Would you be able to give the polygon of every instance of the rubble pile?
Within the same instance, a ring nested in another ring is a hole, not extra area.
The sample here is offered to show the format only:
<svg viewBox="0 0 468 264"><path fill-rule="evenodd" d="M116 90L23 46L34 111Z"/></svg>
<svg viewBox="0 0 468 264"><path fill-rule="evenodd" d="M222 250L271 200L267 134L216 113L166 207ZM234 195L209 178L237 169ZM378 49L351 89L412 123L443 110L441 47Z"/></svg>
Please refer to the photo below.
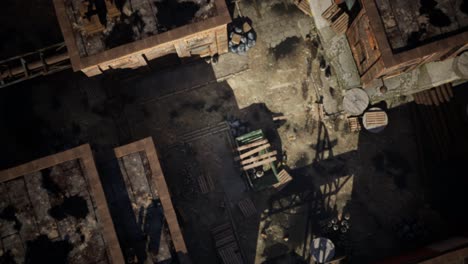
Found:
<svg viewBox="0 0 468 264"><path fill-rule="evenodd" d="M256 44L256 34L252 27L250 23L246 21L242 23L233 23L229 30L229 50L234 53L241 55L245 54L246 52Z"/></svg>

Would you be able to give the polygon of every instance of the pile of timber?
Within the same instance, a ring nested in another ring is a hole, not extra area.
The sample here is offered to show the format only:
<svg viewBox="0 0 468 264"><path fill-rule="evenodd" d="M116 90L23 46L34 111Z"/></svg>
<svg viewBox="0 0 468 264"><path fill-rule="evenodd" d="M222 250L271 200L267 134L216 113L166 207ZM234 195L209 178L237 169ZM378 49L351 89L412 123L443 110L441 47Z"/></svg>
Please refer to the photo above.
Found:
<svg viewBox="0 0 468 264"><path fill-rule="evenodd" d="M280 190L284 188L291 180L292 182L292 178L288 172L284 169L279 172L278 177L279 182L273 185L274 188L278 190Z"/></svg>
<svg viewBox="0 0 468 264"><path fill-rule="evenodd" d="M322 16L325 19L329 22L332 29L332 30L338 34L344 34L348 28L350 20L349 15L345 12L346 11L334 3L326 10L325 10Z"/></svg>
<svg viewBox="0 0 468 264"><path fill-rule="evenodd" d="M242 264L243 262L239 247L230 224L231 223L225 223L216 227L211 230L212 236L214 240L216 249L221 260L225 264Z"/></svg>
<svg viewBox="0 0 468 264"><path fill-rule="evenodd" d="M357 132L361 131L362 127L361 125L358 117L348 117L347 119L349 128L351 132Z"/></svg>
<svg viewBox="0 0 468 264"><path fill-rule="evenodd" d="M240 154L238 158L242 167L242 169L246 171L254 168L268 164L277 160L276 156L278 151L270 151L267 149L271 146L267 139L260 139L246 145L241 146L236 149Z"/></svg>
<svg viewBox="0 0 468 264"><path fill-rule="evenodd" d="M307 15L311 17L312 17L312 13L309 0L294 0L294 4L303 12Z"/></svg>

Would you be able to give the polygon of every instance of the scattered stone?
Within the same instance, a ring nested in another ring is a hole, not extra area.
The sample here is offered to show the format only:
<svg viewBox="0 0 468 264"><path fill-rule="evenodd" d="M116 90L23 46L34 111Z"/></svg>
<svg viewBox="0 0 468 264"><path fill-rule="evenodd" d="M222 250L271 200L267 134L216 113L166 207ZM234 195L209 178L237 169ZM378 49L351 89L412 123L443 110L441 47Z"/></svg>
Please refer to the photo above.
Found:
<svg viewBox="0 0 468 264"><path fill-rule="evenodd" d="M242 18L244 19L239 19L234 21L228 28L229 34L229 39L228 46L230 51L237 54L242 55L244 54L251 48L256 45L256 34L253 29L251 25L246 18Z"/></svg>

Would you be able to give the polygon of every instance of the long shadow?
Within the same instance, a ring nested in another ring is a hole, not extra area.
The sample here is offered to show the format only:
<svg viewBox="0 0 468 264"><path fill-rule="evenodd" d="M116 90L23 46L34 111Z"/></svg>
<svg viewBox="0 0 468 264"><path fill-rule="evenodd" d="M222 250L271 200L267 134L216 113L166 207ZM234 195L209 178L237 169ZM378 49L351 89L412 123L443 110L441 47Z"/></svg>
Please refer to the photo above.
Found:
<svg viewBox="0 0 468 264"><path fill-rule="evenodd" d="M210 230L220 223L233 222L246 263L253 263L257 254L262 254L273 263L281 258L275 254L280 250L290 255L292 250L272 242L266 246L266 252L256 252L260 223L276 216L286 215L282 230L305 222L301 236L291 237L286 245L301 246L300 258L307 261L311 258L307 248L312 234L330 237L337 247L337 254L346 254L350 262L361 263L400 253L457 232L437 229L444 223L455 223L456 215L465 217L459 209L464 199L462 188L467 185L455 171L467 159L460 140L454 137L450 150L458 155L451 157L452 162L440 167L454 170L434 171L423 179L429 190L427 200L419 197L427 194L421 190L420 177L416 139L428 139L424 129L415 134L409 106L403 106L389 111L390 123L383 133L374 135L364 131L360 133L356 150L336 155L335 147L337 143L323 124L317 126L314 163L289 171L295 180L280 192L271 190L255 193L244 184L240 170L235 164L231 145L229 145L230 129L219 132L206 129L222 122L237 120L242 123L243 131L263 129L274 150L281 152L283 146L277 131L279 125L272 120L273 113L263 104L255 104L240 110L233 91L227 82L218 82L211 65L198 61L162 71L146 69L136 71L124 70L109 72L102 76L87 78L78 73L65 72L17 85L12 89L0 91L2 125L0 144L3 148L1 166L8 167L87 142L91 144L119 239L127 260L135 256L138 260L147 259L145 233L155 234L149 237L150 247L155 248L161 235L141 225L152 220L143 216L136 220L117 161L114 157L113 148L148 136L153 136L160 155L163 169L189 252L194 263L215 263L219 260ZM434 230L427 235L413 238L405 233L399 234L401 224L434 220L426 214L442 211L443 221L425 229ZM236 206L237 200L250 196L268 199L265 209L259 206L258 211L269 210L263 217L245 219ZM351 214L350 229L343 234L329 226L331 220L343 216L343 211ZM200 175L207 175L213 182L213 189L207 193L201 193L198 181ZM352 193L337 206L337 198L352 183ZM422 166L431 170L439 164L428 158L429 165ZM450 178L447 183L439 176L450 172ZM226 203L225 192L237 198ZM463 137L464 133L454 131L453 135ZM410 213L416 206L424 209ZM186 151L186 144L194 151ZM457 203L449 203L454 196ZM427 201L431 210L425 210Z"/></svg>
<svg viewBox="0 0 468 264"><path fill-rule="evenodd" d="M139 225L143 227L142 229L147 236L146 240L148 245L146 249L150 252L154 252L154 255L157 255L161 241L161 235L163 231L164 225L164 215L161 207L156 200L146 209L142 208L140 210L145 211L145 216L143 221L139 220Z"/></svg>
<svg viewBox="0 0 468 264"><path fill-rule="evenodd" d="M468 140L465 135L468 133L468 114L467 107L468 103L467 96L466 84L461 85L453 88L454 97L448 103L444 103L439 106L432 106L414 105L414 110L415 114L414 118L421 134L421 146L422 160L425 169L421 172L426 189L426 194L429 198L429 203L440 212L443 217L449 219L449 232L455 235L467 232L462 219L466 219L467 215L466 211L459 209L464 207L464 202L467 198L465 189L468 184L467 178L463 177L464 165L468 159ZM435 122L431 129L427 129L424 123L428 115ZM440 134L446 135L441 142Z"/></svg>
<svg viewBox="0 0 468 264"><path fill-rule="evenodd" d="M67 92L63 90L62 84L68 82L71 71L65 71L63 74L54 76L53 82L46 78L40 78L36 80L30 80L16 85L10 89L0 89L0 121L2 125L2 129L0 133L2 149L0 161L0 168L6 168L21 164L44 156L53 154L82 144L87 142L79 123L73 118L65 120L62 114L68 107L67 103L61 99ZM57 119L62 119L58 123L51 120L47 114L44 114L44 110L55 113ZM75 94L77 102L82 99L79 94ZM75 76L73 81L78 81L80 76ZM74 85L68 84L70 88Z"/></svg>
<svg viewBox="0 0 468 264"><path fill-rule="evenodd" d="M346 263L368 263L409 252L440 240L466 233L459 219L466 219L466 212L459 209L467 198L463 190L467 185L466 180L454 171L464 171L459 167L467 161L465 137L468 124L461 115L466 107L467 101L460 90L450 106L441 106L440 110L427 110L425 106L419 106L432 113L432 119L439 120L440 127L434 127L432 131L428 131L421 116L420 109L414 109L415 104L405 105L388 111L390 123L383 133L377 134L361 131L358 137L357 150L334 156L333 146L337 143L330 139L325 126L320 126L315 147L316 155L313 163L290 172L294 179L292 183L280 192L271 196L267 213L262 219L267 221L280 215L289 215L288 220L281 222L282 227L286 230L306 220L301 257L308 261L311 253L307 249L312 235L327 237L335 243L337 256L346 256ZM287 244L281 241L280 245L274 243L267 247L264 253L268 260L264 263L277 263L291 252L291 248L280 246ZM435 133L441 133L447 124L449 129L458 133L446 132L452 136L448 146L449 156L439 156ZM337 208L336 198L346 185L352 183L352 191L347 199ZM345 214L351 219L345 222L351 226L345 232L341 232L341 225L334 231L332 220L342 224ZM449 115L443 122L436 111L442 111ZM302 215L293 217L293 212L303 211ZM264 226L262 233L269 229L272 224ZM282 249L286 253L281 256L277 255Z"/></svg>
<svg viewBox="0 0 468 264"><path fill-rule="evenodd" d="M334 199L342 189L352 178L348 173L346 166L347 161L354 158L355 152L350 152L336 157L330 156L322 161L316 160L310 165L295 169L289 173L295 178L289 185L280 192L271 196L267 215L264 215L264 220L280 215L291 215L288 221L283 223L286 229L293 227L301 222L305 222L302 237L298 236L295 241L289 241L293 244L302 248L300 258L304 261L310 261L310 254L309 247L313 236L323 236L332 239L337 247L337 255L345 255L345 249L342 245L346 235L334 230L329 225L333 219L339 219L341 214L338 210ZM274 250L270 256L267 249L264 253L268 260L264 263L281 263L272 261L276 259L282 259ZM286 256L289 256L291 250L286 250ZM270 227L266 224L263 229L265 230ZM302 216L296 213L303 210ZM320 180L314 180L314 178L320 178Z"/></svg>
<svg viewBox="0 0 468 264"><path fill-rule="evenodd" d="M190 254L194 263L210 263L218 261L214 243L210 230L221 223L232 222L237 234L243 234L238 237L245 262L250 263L254 262L255 254L248 253L255 249L259 223L241 216L236 204L241 197L248 197L252 191L248 187L240 169L234 165L233 142L232 135L239 135L261 128L274 149L281 153L282 145L276 129L282 124L273 122L272 117L281 113L273 113L263 104L255 104L239 110L232 88L225 82L217 82L211 67L203 63L194 63L179 68L177 72L165 72L130 83L125 93L141 93L147 96L140 101L141 109L136 110L142 113L148 113L145 122L134 126L134 132L141 136L152 135L160 152L163 170L172 195L174 205L178 213ZM214 188L206 194L202 193L197 183L199 177L208 177L213 182ZM218 132L217 124L227 122L228 129ZM176 85L173 79L181 75L187 77ZM146 87L145 83L157 83L157 89Z"/></svg>
<svg viewBox="0 0 468 264"><path fill-rule="evenodd" d="M120 244L127 262L147 260L147 247L154 250L159 244L161 228L154 229L157 224L149 226L145 223L161 221L157 212L145 212L136 220L123 177L112 148L152 135L162 158L162 164L175 206L185 209L184 216L178 211L181 225L188 249L194 263L217 262L218 258L210 231L216 225L227 221L233 223L233 228L240 233L244 231L243 227L237 224L237 219L244 221L236 205L238 199L249 195L250 189L246 186L239 169L235 167L231 146L227 144L231 136L229 130L220 134L212 133L186 143L186 134L220 122L239 120L245 132L262 129L275 150L282 150L281 141L276 129L280 124L273 122L272 117L282 113L273 113L263 104L255 104L240 110L233 92L227 82L218 82L211 66L202 61L196 61L174 68L159 70L144 69L134 70L115 70L90 79L79 73L65 72L16 85L13 90L0 90L0 99L4 102L0 122L5 124L0 142L7 151L1 161L3 167L8 167L84 143L90 143L94 152L96 162ZM197 183L179 184L185 177L178 172L180 168L191 169L184 160L167 158L178 150L165 152L167 146L188 144L193 146L195 152L192 156L200 165L204 173L222 175L225 169L228 173L222 178L211 175L215 189L206 195L200 194ZM205 149L200 149L200 144L206 140L220 143L211 150L221 158L222 168L215 168L213 162L203 164L198 160ZM256 236L245 239L238 236L238 243L243 252L255 251ZM186 186L195 190L193 200L189 200L188 206L182 206L187 200ZM252 234L258 234L258 224L246 220ZM242 255L246 263L253 263L254 254L247 253ZM217 195L222 192L235 199L224 204L224 195Z"/></svg>
<svg viewBox="0 0 468 264"><path fill-rule="evenodd" d="M337 145L337 140L330 140L330 139L326 125L322 122L320 122L318 126L317 141L316 145L312 148L315 150L315 154L314 163L317 163L328 158L334 157L333 156L333 147Z"/></svg>
<svg viewBox="0 0 468 264"><path fill-rule="evenodd" d="M114 222L114 226L120 243L121 248L127 263L134 263L135 258L137 263L143 263L147 258L146 241L144 234L145 230L142 225L145 215L142 215L138 220L135 216L126 186L117 159L113 158L104 163L100 163L98 167L99 173L100 174L112 218Z"/></svg>
<svg viewBox="0 0 468 264"><path fill-rule="evenodd" d="M233 166L234 157L229 146L208 150L220 153L222 168L216 170L212 162L200 162L207 150L199 147L204 138L211 139L212 135L185 143L183 137L186 133L202 129L214 123L225 121L239 120L243 125L245 131L263 129L273 148L281 153L282 145L277 129L281 124L273 122L272 117L282 113L273 113L263 104L255 104L239 110L233 91L226 82L217 82L211 66L201 62L194 62L175 69L155 72L147 69L135 71L118 70L90 79L74 74L64 73L41 79L36 83L29 82L30 87L22 87L31 99L27 104L21 96L9 96L10 106L25 110L25 116L32 114L49 121L48 134L61 132L66 135L58 140L38 134L33 141L42 145L27 145L33 150L43 150L42 146L48 146L54 143L65 149L74 134L60 129L71 120L79 124L80 138L92 144L99 171L121 246L128 262L136 256L137 260L146 259L145 232L151 231L140 226L149 220L143 216L136 220L118 164L114 157L113 148L147 136L153 136L160 151L168 146L187 143L195 149L188 157L174 155L175 151L161 152L162 164L175 206L183 209L183 214L178 210L179 218L190 254L195 264L219 261L210 232L214 226L225 221L232 222L237 232L242 234L238 242L244 252L243 256L246 263L254 263L259 222L243 218L235 205L236 200L232 201L231 215L219 205L224 203L224 196L219 196L215 192L228 191L240 197L246 197L252 192L244 183L239 169ZM330 170L335 174L340 174L343 166L327 165L324 159L333 157L332 147L337 143L330 140L325 127L321 125L314 165L290 172L295 178L293 183L271 199L272 213L280 213L305 204L309 209L308 217L313 224L308 232L316 232L322 220L336 215L336 210L329 205L329 197L338 191L341 183L325 179L329 185L327 193L317 192L314 186L307 184L310 178L310 171L317 175ZM182 169L191 170L187 165L189 159L195 160L206 172L217 171L217 175L212 176L216 190L206 195L200 194L196 182L185 184L186 174L180 173ZM7 157L5 161L16 162L30 159L31 150L17 152L16 157ZM15 133L25 128L18 126L6 126L9 133L14 134L21 140L27 139L32 135ZM232 172L227 181L214 176L222 174L224 170ZM44 85L56 82L63 86L60 90L48 88ZM160 235L156 234L150 238L150 245L157 245ZM6 136L2 141L7 145L13 145ZM44 98L58 98L46 104ZM259 195L271 196L268 192ZM32 89L42 89L37 93Z"/></svg>

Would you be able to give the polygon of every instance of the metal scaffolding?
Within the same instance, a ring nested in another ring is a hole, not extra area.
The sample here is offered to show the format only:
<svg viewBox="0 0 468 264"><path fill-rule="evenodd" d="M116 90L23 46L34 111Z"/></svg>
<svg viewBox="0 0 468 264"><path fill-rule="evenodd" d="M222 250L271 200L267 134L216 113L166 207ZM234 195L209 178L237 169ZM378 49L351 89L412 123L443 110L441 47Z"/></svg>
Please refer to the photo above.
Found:
<svg viewBox="0 0 468 264"><path fill-rule="evenodd" d="M0 89L20 82L40 76L51 74L71 68L71 65L65 44L62 42L36 51L17 56L1 61L0 62Z"/></svg>

